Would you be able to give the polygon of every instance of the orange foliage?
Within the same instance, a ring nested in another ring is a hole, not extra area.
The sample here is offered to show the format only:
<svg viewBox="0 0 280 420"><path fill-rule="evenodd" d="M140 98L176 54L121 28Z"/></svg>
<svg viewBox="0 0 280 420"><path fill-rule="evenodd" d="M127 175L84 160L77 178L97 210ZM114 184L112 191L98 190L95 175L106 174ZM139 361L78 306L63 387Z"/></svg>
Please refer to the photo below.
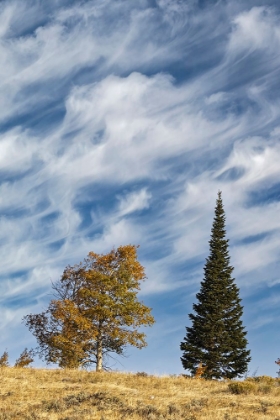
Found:
<svg viewBox="0 0 280 420"><path fill-rule="evenodd" d="M113 352L121 355L125 346L130 345L140 348L146 346L145 334L138 331L138 327L151 325L155 322L150 309L137 299L137 293L140 288L140 281L145 279L144 267L137 261L137 246L127 245L114 249L106 255L90 252L84 262L73 266L66 267L60 281L53 285L56 299L51 301L46 312L36 315L29 315L25 316L25 322L29 329L36 337L39 344L38 354L49 362L59 363L61 367L74 368L96 362L96 371L102 370L104 353Z"/></svg>
<svg viewBox="0 0 280 420"><path fill-rule="evenodd" d="M200 362L196 370L194 378L195 377L197 379L201 379L204 372L205 372L206 368L206 366L203 366L201 362Z"/></svg>
<svg viewBox="0 0 280 420"><path fill-rule="evenodd" d="M27 348L25 348L16 361L14 367L21 368L23 368L31 365L31 364L34 360L33 354L33 350L29 350L29 352Z"/></svg>

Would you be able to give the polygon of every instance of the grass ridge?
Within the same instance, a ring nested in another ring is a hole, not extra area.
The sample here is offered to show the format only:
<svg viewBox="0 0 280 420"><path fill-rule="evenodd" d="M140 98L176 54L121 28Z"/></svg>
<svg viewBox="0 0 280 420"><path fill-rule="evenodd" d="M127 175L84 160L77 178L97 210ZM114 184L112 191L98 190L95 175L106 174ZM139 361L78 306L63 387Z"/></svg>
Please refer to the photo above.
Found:
<svg viewBox="0 0 280 420"><path fill-rule="evenodd" d="M214 381L190 378L182 375L174 375L161 377L145 374L141 372L137 374L116 372L106 373L100 373L77 370L14 368L5 367L0 369L1 382L0 395L0 420L44 420L116 420L120 419L143 420L242 420L259 419L280 420L280 381L267 376L250 378L240 381Z"/></svg>

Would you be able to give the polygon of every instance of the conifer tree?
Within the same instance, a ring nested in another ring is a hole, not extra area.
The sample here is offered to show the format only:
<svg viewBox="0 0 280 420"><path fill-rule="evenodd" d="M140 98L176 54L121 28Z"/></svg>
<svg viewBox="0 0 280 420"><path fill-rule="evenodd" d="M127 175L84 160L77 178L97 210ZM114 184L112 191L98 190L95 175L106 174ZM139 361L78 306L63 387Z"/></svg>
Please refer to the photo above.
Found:
<svg viewBox="0 0 280 420"><path fill-rule="evenodd" d="M188 314L193 326L186 327L187 332L180 347L183 352L181 359L183 367L195 375L197 368L201 366L205 367L202 377L210 379L233 378L242 376L247 371L247 367L250 360L250 351L246 349L248 342L241 318L243 313L239 291L235 283L235 279L231 277L233 268L230 264L230 260L228 248L228 239L226 239L225 220L225 214L222 201L221 192L219 192L216 204L215 212L210 241L210 254L206 261L204 269L204 278L199 292L196 296L198 302L193 305L194 313Z"/></svg>

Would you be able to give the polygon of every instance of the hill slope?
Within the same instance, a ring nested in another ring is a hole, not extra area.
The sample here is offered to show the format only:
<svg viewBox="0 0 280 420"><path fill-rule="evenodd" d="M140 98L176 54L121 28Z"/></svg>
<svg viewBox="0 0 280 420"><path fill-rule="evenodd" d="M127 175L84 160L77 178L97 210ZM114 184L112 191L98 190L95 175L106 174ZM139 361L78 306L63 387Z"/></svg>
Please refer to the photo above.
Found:
<svg viewBox="0 0 280 420"><path fill-rule="evenodd" d="M1 368L0 411L0 420L37 420L41 419L60 420L115 420L120 419L143 420L165 420L220 420L255 419L280 420L280 387L278 381L268 377L252 378L242 382L225 382L209 381L180 377L156 377L143 374L109 373L100 373L72 370L55 370L24 368Z"/></svg>

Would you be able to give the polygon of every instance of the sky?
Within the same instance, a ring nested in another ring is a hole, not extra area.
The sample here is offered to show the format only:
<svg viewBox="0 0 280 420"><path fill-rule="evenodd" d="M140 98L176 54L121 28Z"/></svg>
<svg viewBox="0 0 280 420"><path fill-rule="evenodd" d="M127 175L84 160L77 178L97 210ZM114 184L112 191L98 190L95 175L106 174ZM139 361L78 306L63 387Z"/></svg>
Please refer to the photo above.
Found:
<svg viewBox="0 0 280 420"><path fill-rule="evenodd" d="M24 348L36 347L36 340L22 323L23 315L44 311L52 297L51 282L59 279L65 267L82 261L89 252L107 253L114 247L129 244L140 245L137 257L146 270L147 279L142 286L139 299L152 308L156 324L146 330L148 346L141 350L127 348L127 357L114 361L112 367L121 371L142 371L159 375L184 373L181 361L180 343L185 335L185 327L191 325L188 317L203 278L203 268L209 252L209 241L217 194L221 189L226 216L226 225L231 261L244 308L243 323L246 328L252 360L249 367L249 374L276 376L278 368L274 362L280 355L280 98L280 4L278 0L121 0L72 1L68 0L9 0L0 2L0 261L1 353L7 349L12 364ZM35 366L44 366L43 362L37 361Z"/></svg>

